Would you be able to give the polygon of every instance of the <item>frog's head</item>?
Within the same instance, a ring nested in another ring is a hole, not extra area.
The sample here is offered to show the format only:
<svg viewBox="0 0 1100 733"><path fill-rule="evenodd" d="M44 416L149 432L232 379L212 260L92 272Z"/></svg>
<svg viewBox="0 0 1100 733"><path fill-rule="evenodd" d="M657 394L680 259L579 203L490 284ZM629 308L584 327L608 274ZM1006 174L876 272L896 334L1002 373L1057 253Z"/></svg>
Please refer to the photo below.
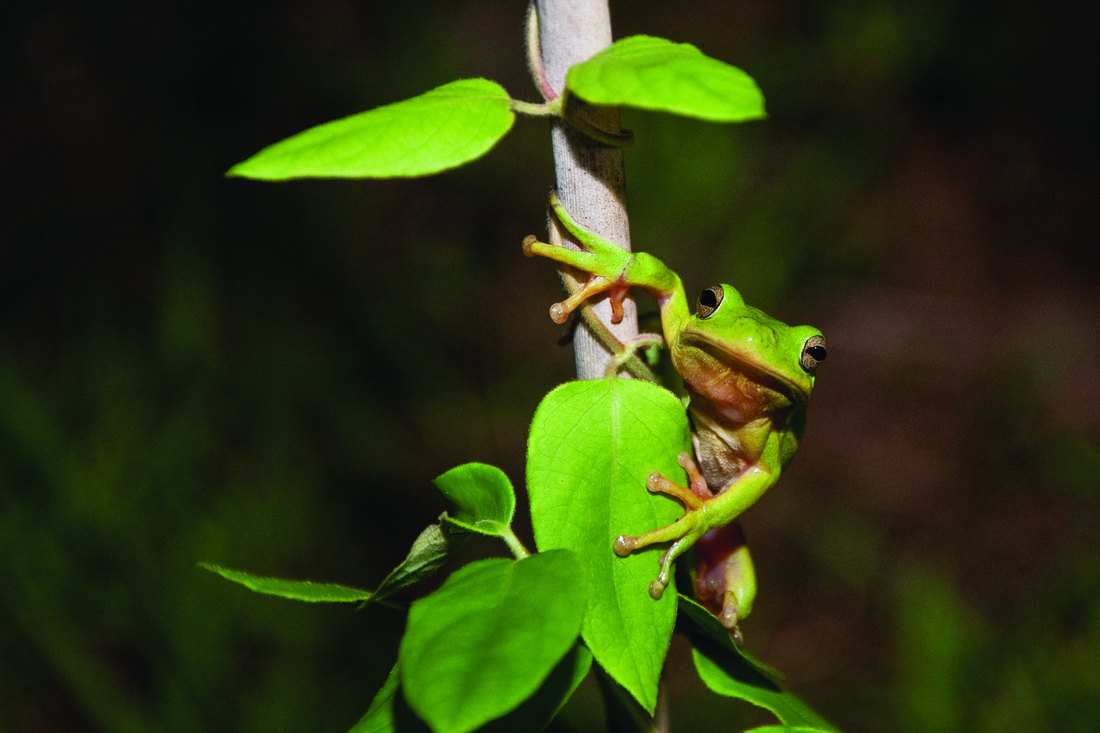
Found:
<svg viewBox="0 0 1100 733"><path fill-rule="evenodd" d="M826 358L825 340L818 329L808 326L791 327L746 304L739 292L730 285L722 284L704 289L699 298L696 313L689 318L672 350L674 365L692 391L735 421L749 420L764 413L806 402L812 391L817 364Z"/></svg>

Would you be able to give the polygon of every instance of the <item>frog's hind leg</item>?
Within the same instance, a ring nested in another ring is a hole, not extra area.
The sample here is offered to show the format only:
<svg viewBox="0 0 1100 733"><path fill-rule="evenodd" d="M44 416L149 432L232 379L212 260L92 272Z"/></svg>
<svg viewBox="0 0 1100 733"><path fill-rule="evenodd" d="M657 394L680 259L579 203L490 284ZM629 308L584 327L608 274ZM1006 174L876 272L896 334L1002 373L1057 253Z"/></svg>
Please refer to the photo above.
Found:
<svg viewBox="0 0 1100 733"><path fill-rule="evenodd" d="M748 616L751 611L756 592L755 570L740 523L735 521L707 533L695 544L695 595L700 604L709 609L731 633L738 634L737 628L739 621Z"/></svg>

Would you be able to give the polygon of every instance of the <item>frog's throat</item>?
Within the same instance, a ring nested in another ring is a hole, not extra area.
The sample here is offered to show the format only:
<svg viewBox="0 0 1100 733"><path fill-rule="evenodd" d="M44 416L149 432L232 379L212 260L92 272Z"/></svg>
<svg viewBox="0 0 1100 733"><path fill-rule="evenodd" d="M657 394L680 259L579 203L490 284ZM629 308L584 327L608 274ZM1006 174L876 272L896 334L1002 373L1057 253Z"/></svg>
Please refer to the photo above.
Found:
<svg viewBox="0 0 1100 733"><path fill-rule="evenodd" d="M681 336L681 349L696 349L706 354L721 364L734 365L729 368L729 372L740 372L756 383L786 397L793 403L806 403L809 398L809 385L801 384L786 375L764 365L754 358L752 354L725 347L701 334L685 331Z"/></svg>

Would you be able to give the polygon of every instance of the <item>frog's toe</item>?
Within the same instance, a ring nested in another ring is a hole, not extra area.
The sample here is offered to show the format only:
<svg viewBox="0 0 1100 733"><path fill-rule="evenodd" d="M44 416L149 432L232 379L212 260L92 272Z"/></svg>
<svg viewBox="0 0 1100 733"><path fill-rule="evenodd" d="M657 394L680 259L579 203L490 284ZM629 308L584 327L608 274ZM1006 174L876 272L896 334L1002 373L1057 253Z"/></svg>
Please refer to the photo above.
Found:
<svg viewBox="0 0 1100 733"><path fill-rule="evenodd" d="M619 557L624 557L630 554L638 545L638 537L624 535L620 535L615 539L613 546L614 551Z"/></svg>
<svg viewBox="0 0 1100 733"><path fill-rule="evenodd" d="M729 629L730 636L735 645L739 647L743 645L744 641L743 639L743 635L739 627L735 625L735 626Z"/></svg>
<svg viewBox="0 0 1100 733"><path fill-rule="evenodd" d="M529 258L533 258L538 254L535 250L535 244L542 244L538 239L536 235L529 235L522 241L522 250L525 256Z"/></svg>
<svg viewBox="0 0 1100 733"><path fill-rule="evenodd" d="M549 313L553 322L560 325L565 323L573 310L564 303L560 302L551 305Z"/></svg>
<svg viewBox="0 0 1100 733"><path fill-rule="evenodd" d="M718 619L723 626L732 631L738 630L738 618L739 604L735 593L731 591L727 591L724 595L723 603L721 611L718 616Z"/></svg>
<svg viewBox="0 0 1100 733"><path fill-rule="evenodd" d="M551 319L558 324L565 323L574 310L589 297L609 289L612 285L611 281L606 278L593 276L579 289L570 295L566 300L553 304L550 309Z"/></svg>
<svg viewBox="0 0 1100 733"><path fill-rule="evenodd" d="M689 511L699 509L705 500L689 487L684 487L664 477L660 472L654 471L648 476L646 486L651 493L664 493L679 499Z"/></svg>

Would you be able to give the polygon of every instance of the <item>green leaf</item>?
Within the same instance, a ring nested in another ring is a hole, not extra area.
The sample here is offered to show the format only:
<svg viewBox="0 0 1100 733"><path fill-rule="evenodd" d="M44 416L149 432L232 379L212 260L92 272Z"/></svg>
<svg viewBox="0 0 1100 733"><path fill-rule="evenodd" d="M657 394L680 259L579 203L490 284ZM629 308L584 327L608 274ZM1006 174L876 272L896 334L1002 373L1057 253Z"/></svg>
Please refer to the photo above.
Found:
<svg viewBox="0 0 1100 733"><path fill-rule="evenodd" d="M513 711L477 729L486 733L510 733L514 731L542 731L569 699L589 670L592 659L590 652L578 641L561 659L535 693ZM367 711L350 733L426 733L430 729L409 709L401 691L399 668L396 664Z"/></svg>
<svg viewBox="0 0 1100 733"><path fill-rule="evenodd" d="M451 553L463 544L468 537L467 533L456 533L438 523L428 527L418 536L404 561L395 568L375 591L370 601L379 602L401 589L418 581L435 572L444 563Z"/></svg>
<svg viewBox="0 0 1100 733"><path fill-rule="evenodd" d="M499 468L481 463L468 463L450 470L437 478L433 482L443 495L448 507L446 520L466 530L493 536L501 536L508 531L515 510L515 495L513 487L506 475Z"/></svg>
<svg viewBox="0 0 1100 733"><path fill-rule="evenodd" d="M769 710L783 723L807 727L833 733L838 733L838 729L830 724L790 692L763 676L748 660L719 651L716 647L704 646L693 649L693 658L700 677L709 689L718 694L742 699Z"/></svg>
<svg viewBox="0 0 1100 733"><path fill-rule="evenodd" d="M317 583L309 581L295 581L259 576L206 563L198 563L201 567L216 573L227 579L240 584L258 593L273 595L295 600L311 602L354 602L368 600L374 595L369 591L333 584Z"/></svg>
<svg viewBox="0 0 1100 733"><path fill-rule="evenodd" d="M597 667L595 675L604 703L605 720L608 730L618 733L654 733L654 716L644 710L631 693L617 683L602 668Z"/></svg>
<svg viewBox="0 0 1100 733"><path fill-rule="evenodd" d="M737 122L765 117L763 95L752 78L740 69L705 55L692 45L644 35L623 38L568 71L566 85L569 90L592 104L621 105L673 113L715 122Z"/></svg>
<svg viewBox="0 0 1100 733"><path fill-rule="evenodd" d="M367 711L348 733L393 733L399 730L403 733L414 731L427 733L429 729L404 708L404 701L400 694L400 679L398 665L394 665L382 687L376 695ZM410 721L401 725L396 722L403 718Z"/></svg>
<svg viewBox="0 0 1100 733"><path fill-rule="evenodd" d="M750 731L745 731L745 733L829 733L821 727L811 727L808 725L762 725L759 727L755 727Z"/></svg>
<svg viewBox="0 0 1100 733"><path fill-rule="evenodd" d="M725 652L739 656L744 659L765 677L775 682L782 682L784 676L779 671L757 660L741 647L734 643L729 630L716 618L712 612L691 598L680 593L678 600L680 614L679 619L678 630L687 635L697 644L701 643L700 634L707 640L715 644Z"/></svg>
<svg viewBox="0 0 1100 733"><path fill-rule="evenodd" d="M265 148L247 160L232 167L226 175L266 180L283 180L307 177L374 178L407 177L433 174L467 163L485 154L509 131L515 119L509 96L500 85L485 79L467 79L448 83L416 97L317 126Z"/></svg>
<svg viewBox="0 0 1100 733"><path fill-rule="evenodd" d="M472 563L453 574L435 593L414 603L410 609L407 629L398 651L402 686L410 708L437 733L465 733L510 711L532 695L574 643L578 635L586 601L582 566L571 551L543 552L518 561L495 558Z"/></svg>
<svg viewBox="0 0 1100 733"><path fill-rule="evenodd" d="M632 380L596 380L565 383L548 394L536 412L530 433L527 478L535 537L540 551L561 548L574 549L587 569L588 605L581 634L599 664L651 714L656 703L657 685L675 620L676 596L672 585L658 602L650 598L647 587L657 575L663 546L636 552L622 559L614 554L611 544L620 533L639 534L676 521L684 511L680 503L666 496L651 494L646 488L646 479L654 469L683 484L687 477L676 461L679 452L690 450L690 434L684 407L673 394L650 383Z"/></svg>
<svg viewBox="0 0 1100 733"><path fill-rule="evenodd" d="M446 561L447 557L465 541L467 534L456 534L436 523L425 529L415 541L405 560L393 570L375 592L331 584L316 583L309 581L293 581L259 576L204 563L199 565L230 580L241 584L256 592L297 600L316 602L348 602L365 601L380 602L399 590L420 580L434 572Z"/></svg>
<svg viewBox="0 0 1100 733"><path fill-rule="evenodd" d="M587 674L591 666L592 654L578 640L574 645L554 668L533 696L524 701L520 706L504 716L491 722L479 729L488 733L512 733L516 731L542 731L565 704Z"/></svg>
<svg viewBox="0 0 1100 733"><path fill-rule="evenodd" d="M691 622L681 625L694 645L693 656L696 668L702 680L712 691L725 696L742 699L771 711L783 723L793 727L801 733L803 729L828 733L840 732L776 681L774 671L758 662L731 641L728 632L709 611L688 598L680 596L680 607L683 619Z"/></svg>

